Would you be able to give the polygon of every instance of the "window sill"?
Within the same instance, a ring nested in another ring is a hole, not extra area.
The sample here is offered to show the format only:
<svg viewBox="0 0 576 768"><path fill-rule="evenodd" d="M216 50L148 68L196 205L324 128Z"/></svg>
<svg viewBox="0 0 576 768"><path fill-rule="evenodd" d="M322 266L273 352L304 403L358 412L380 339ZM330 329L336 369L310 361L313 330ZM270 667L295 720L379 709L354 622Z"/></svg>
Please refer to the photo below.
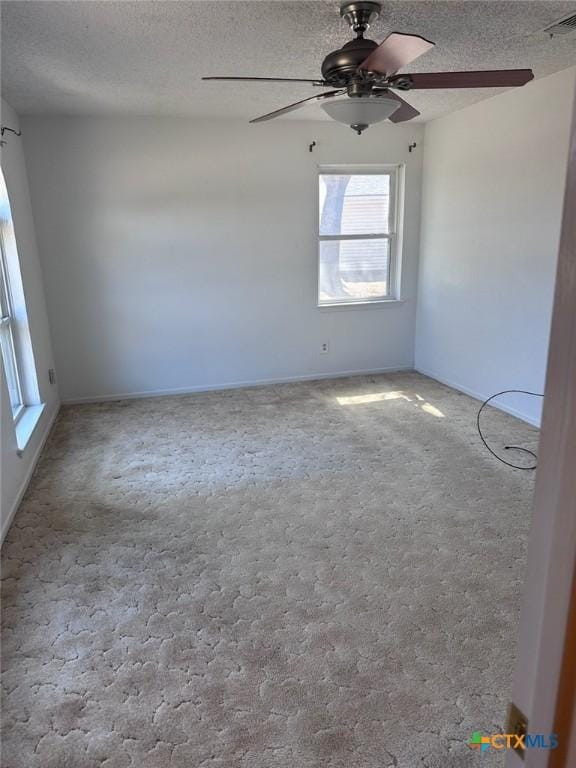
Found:
<svg viewBox="0 0 576 768"><path fill-rule="evenodd" d="M40 404L26 407L15 425L16 439L17 437L18 454L21 456L31 438L45 408L45 404Z"/></svg>
<svg viewBox="0 0 576 768"><path fill-rule="evenodd" d="M341 302L317 304L317 308L321 310L332 310L347 309L351 310L369 308L381 308L384 306L397 305L405 303L405 299L384 299L376 301Z"/></svg>

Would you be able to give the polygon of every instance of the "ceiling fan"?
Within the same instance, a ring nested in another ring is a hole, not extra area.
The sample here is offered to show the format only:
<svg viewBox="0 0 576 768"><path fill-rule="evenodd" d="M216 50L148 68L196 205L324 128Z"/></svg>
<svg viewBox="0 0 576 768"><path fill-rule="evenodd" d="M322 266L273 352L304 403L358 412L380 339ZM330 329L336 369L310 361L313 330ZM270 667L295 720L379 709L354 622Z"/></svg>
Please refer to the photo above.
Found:
<svg viewBox="0 0 576 768"><path fill-rule="evenodd" d="M420 36L393 32L380 44L365 38L364 34L381 12L381 3L365 0L344 3L340 11L357 37L326 56L321 67L322 78L316 79L261 77L204 77L203 80L262 82L284 82L307 83L313 86L333 89L307 98L256 118L249 122L256 123L270 120L314 102L322 102L322 108L333 119L348 125L360 135L369 125L387 119L395 123L403 122L418 116L419 112L392 90L408 91L418 89L505 87L521 86L533 79L532 69L528 69L410 74L397 74L401 69L434 47L433 43ZM350 98L340 99L336 98L345 94Z"/></svg>

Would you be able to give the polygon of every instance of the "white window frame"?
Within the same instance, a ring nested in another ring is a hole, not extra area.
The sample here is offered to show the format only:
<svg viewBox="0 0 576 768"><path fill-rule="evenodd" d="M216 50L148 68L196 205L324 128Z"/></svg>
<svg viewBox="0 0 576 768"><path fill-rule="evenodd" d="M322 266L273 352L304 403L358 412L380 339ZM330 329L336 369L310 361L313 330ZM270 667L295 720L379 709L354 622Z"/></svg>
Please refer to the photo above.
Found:
<svg viewBox="0 0 576 768"><path fill-rule="evenodd" d="M3 337L2 347L7 351L5 365L8 370L3 370L7 381L17 382L17 386L12 387L14 394L10 394L17 450L18 455L22 455L39 423L46 405L41 400L26 304L20 261L16 241L10 203L3 171L0 168L0 282L2 326L0 330Z"/></svg>
<svg viewBox="0 0 576 768"><path fill-rule="evenodd" d="M4 364L6 369L6 378L13 381L17 396L17 401L11 403L14 422L17 423L25 411L21 373L18 359L14 328L14 317L13 304L9 281L3 228L3 221L0 225L0 333L2 337L2 346L5 351Z"/></svg>
<svg viewBox="0 0 576 768"><path fill-rule="evenodd" d="M401 262L404 184L404 165L322 165L317 167L317 189L319 189L320 177L324 175L386 175L390 177L389 233L377 233L325 235L320 235L320 208L318 204L317 212L318 251L317 258L317 308L327 308L389 304L401 301ZM366 240L369 239L385 239L389 241L389 270L386 295L373 298L357 299L335 299L328 301L320 301L320 242L327 241Z"/></svg>

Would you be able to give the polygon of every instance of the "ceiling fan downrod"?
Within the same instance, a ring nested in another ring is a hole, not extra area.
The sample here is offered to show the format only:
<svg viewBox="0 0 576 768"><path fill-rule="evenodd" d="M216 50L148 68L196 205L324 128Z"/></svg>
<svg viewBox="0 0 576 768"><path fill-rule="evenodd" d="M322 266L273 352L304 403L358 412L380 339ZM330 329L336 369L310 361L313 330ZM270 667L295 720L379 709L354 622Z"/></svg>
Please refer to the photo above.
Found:
<svg viewBox="0 0 576 768"><path fill-rule="evenodd" d="M342 5L340 11L340 15L347 20L352 30L356 33L357 37L361 39L373 21L377 19L381 11L381 3L368 0L360 0L357 2L349 2Z"/></svg>

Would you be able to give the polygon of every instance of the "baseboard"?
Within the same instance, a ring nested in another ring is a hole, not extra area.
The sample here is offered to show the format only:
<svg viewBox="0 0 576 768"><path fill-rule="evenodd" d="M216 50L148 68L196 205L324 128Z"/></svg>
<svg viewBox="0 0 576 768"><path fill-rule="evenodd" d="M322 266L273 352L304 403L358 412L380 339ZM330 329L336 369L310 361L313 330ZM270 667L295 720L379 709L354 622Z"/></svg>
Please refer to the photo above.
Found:
<svg viewBox="0 0 576 768"><path fill-rule="evenodd" d="M62 401L66 405L103 402L115 400L134 399L192 394L196 393L244 388L265 386L269 385L293 383L303 381L311 381L369 375L374 375L397 372L414 371L413 365L407 365L373 369L344 371L327 373L318 373L288 377L231 382L172 389L152 390L88 396L79 398L67 398Z"/></svg>
<svg viewBox="0 0 576 768"><path fill-rule="evenodd" d="M434 372L418 366L415 370L419 373L447 386L468 395L481 402L487 399L492 393L482 393L465 386L459 383L441 376ZM535 427L540 428L540 421L529 416L513 407L507 406L496 401L492 401L490 405L497 409L507 413Z"/></svg>
<svg viewBox="0 0 576 768"><path fill-rule="evenodd" d="M0 532L0 547L4 541L5 537L9 530L24 495L27 489L44 447L54 425L60 410L59 403L51 416L37 447L32 456L29 466L13 504Z"/></svg>

